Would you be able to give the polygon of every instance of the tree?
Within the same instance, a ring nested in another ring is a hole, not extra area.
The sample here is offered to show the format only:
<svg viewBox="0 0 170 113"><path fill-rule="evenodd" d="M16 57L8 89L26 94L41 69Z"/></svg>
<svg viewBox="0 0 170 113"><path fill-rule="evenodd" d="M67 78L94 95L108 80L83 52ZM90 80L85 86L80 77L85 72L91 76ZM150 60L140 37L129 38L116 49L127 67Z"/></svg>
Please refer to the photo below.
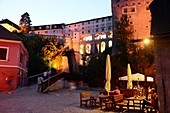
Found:
<svg viewBox="0 0 170 113"><path fill-rule="evenodd" d="M19 24L19 25L21 29L21 31L27 34L29 32L31 24L31 21L28 13L27 12L25 13L22 15L21 14L21 18Z"/></svg>
<svg viewBox="0 0 170 113"><path fill-rule="evenodd" d="M115 46L117 50L117 56L120 56L117 58L121 59L121 62L119 62L123 65L122 66L126 68L129 61L129 59L128 59L132 53L136 51L136 45L134 44L130 41L133 37L134 29L133 31L133 27L134 26L130 25L128 16L126 15L122 15L121 19L119 20L121 21L116 22L114 30L114 37L116 41L116 45Z"/></svg>
<svg viewBox="0 0 170 113"><path fill-rule="evenodd" d="M62 57L64 53L65 50L64 45L64 41L60 40L56 37L56 38L47 39L49 40L46 45L42 48L42 54L44 58L44 61L47 61L49 64L49 68L54 68L59 71L60 70L62 69Z"/></svg>

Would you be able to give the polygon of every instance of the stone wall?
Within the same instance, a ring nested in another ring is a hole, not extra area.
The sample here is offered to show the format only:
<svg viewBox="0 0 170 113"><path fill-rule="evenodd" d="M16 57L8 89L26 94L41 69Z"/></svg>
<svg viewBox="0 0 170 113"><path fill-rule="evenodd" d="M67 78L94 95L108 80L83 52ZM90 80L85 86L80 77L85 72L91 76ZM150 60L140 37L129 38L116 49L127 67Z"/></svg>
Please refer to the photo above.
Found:
<svg viewBox="0 0 170 113"><path fill-rule="evenodd" d="M159 109L160 113L170 113L170 87L169 89L170 83L170 59L169 61L170 55L170 36L169 39L159 40L155 40L155 54L156 70L156 80L158 96L159 104Z"/></svg>

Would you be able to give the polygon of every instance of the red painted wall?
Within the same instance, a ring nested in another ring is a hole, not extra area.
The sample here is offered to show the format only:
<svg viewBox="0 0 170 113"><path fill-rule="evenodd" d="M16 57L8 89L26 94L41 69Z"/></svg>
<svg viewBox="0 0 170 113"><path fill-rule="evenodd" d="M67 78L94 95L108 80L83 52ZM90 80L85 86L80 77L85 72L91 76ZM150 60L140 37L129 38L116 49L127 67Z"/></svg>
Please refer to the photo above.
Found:
<svg viewBox="0 0 170 113"><path fill-rule="evenodd" d="M5 90L16 89L19 83L19 78L25 76L26 76L27 70L28 70L26 64L27 66L28 58L28 54L26 50L22 45L23 44L19 41L1 41L0 39L0 47L7 47L9 48L8 55L8 59L9 60L5 61L0 60L0 90ZM20 61L20 57L21 53L23 54L22 57L22 64Z"/></svg>

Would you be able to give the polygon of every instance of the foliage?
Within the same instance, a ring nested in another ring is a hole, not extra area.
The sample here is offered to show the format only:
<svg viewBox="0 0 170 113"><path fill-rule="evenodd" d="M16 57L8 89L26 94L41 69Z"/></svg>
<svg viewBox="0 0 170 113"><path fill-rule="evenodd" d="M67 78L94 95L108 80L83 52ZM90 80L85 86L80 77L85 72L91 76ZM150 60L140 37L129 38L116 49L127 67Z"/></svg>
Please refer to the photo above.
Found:
<svg viewBox="0 0 170 113"><path fill-rule="evenodd" d="M19 25L21 29L21 31L27 34L29 32L31 24L30 16L27 12L25 13L22 15L21 14L21 18L19 24Z"/></svg>
<svg viewBox="0 0 170 113"><path fill-rule="evenodd" d="M120 21L117 22L115 26L114 34L116 41L116 46L115 46L118 52L117 51L117 55L113 56L115 60L114 61L118 63L116 65L120 64L119 65L120 70L116 73L118 74L123 68L123 70L127 68L127 64L130 63L131 65L132 73L134 73L139 72L144 74L144 70L154 65L154 59L153 46L151 45L145 45L144 47L140 46L135 43L131 42L131 40L133 37L134 29L133 31L133 26L130 25L129 20L127 15L123 15L120 20ZM123 74L121 76L126 74L121 73Z"/></svg>
<svg viewBox="0 0 170 113"><path fill-rule="evenodd" d="M86 72L88 79L89 85L95 87L103 87L105 78L105 66L106 56L102 54L94 54L91 58L91 60L90 60L86 70Z"/></svg>
<svg viewBox="0 0 170 113"><path fill-rule="evenodd" d="M48 69L47 62L44 62L43 57L41 55L41 50L44 45L44 41L43 37L37 36L30 36L26 35L23 33L18 33L15 35L17 35L23 39L23 42L28 51L29 55L28 70L28 76L30 76L34 75L38 73L40 73Z"/></svg>
<svg viewBox="0 0 170 113"><path fill-rule="evenodd" d="M64 44L63 42L59 42L58 38L57 37L55 38L47 39L49 40L46 45L42 48L42 54L44 58L44 60L48 62L49 64L49 68L54 68L58 70L61 70L62 68L62 57L65 49L64 48Z"/></svg>
<svg viewBox="0 0 170 113"><path fill-rule="evenodd" d="M121 61L123 62L121 62L123 67L126 67L128 62L128 58L131 53L132 55L132 52L134 52L136 47L135 46L130 40L132 39L134 31L133 28L134 27L130 25L129 20L127 15L123 15L120 20L121 21L116 22L115 27L114 33L116 40L116 44L115 46L118 52L119 57L121 57Z"/></svg>

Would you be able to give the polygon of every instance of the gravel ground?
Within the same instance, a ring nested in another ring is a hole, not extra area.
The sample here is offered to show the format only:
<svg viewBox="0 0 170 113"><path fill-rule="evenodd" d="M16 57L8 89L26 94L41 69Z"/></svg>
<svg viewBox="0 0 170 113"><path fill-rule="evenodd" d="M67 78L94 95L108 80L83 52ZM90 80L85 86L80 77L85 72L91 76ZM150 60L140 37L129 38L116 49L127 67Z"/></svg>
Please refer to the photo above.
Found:
<svg viewBox="0 0 170 113"><path fill-rule="evenodd" d="M75 91L74 95L69 95L69 93L67 89L59 90L61 91L52 92L46 93L48 94L40 93L36 92L36 90L37 86L35 85L31 86L25 87L24 88L20 88L10 94L9 94L6 92L0 92L0 113L104 113L110 113L112 112L104 111L100 110L100 108L90 108L80 107L79 104L79 93L84 90L75 90ZM93 94L97 94L100 92L98 91L92 91Z"/></svg>

